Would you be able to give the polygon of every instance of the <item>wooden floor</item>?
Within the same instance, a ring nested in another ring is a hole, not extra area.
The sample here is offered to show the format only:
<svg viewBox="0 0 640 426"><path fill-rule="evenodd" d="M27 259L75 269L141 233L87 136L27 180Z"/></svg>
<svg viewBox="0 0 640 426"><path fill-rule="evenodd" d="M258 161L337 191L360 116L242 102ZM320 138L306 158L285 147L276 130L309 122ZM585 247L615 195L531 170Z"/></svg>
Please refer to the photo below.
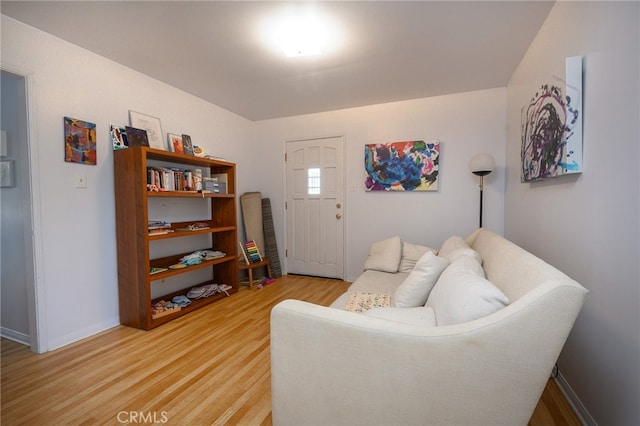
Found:
<svg viewBox="0 0 640 426"><path fill-rule="evenodd" d="M25 346L3 339L1 343L1 424L6 425L76 425L157 423L171 425L271 425L269 336L269 316L271 307L283 299L293 298L328 305L349 286L341 281L291 276L286 276L261 289L248 290L245 286L236 294L148 332L120 326L57 350L39 355L31 353ZM550 381L530 425L576 425L580 424L554 383Z"/></svg>

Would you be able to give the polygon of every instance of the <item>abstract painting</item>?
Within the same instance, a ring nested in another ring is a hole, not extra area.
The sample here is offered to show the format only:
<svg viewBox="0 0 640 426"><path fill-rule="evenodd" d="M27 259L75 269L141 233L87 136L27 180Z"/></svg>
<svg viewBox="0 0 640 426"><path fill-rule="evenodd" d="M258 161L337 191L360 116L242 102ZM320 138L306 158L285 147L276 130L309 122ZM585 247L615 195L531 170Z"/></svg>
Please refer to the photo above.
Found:
<svg viewBox="0 0 640 426"><path fill-rule="evenodd" d="M556 77L554 83L543 84L527 105L522 108L521 135L521 182L526 183L563 175L582 172L582 57L571 57L566 59L566 81Z"/></svg>
<svg viewBox="0 0 640 426"><path fill-rule="evenodd" d="M65 161L91 165L97 165L96 144L96 124L68 117L64 117L65 147Z"/></svg>
<svg viewBox="0 0 640 426"><path fill-rule="evenodd" d="M438 187L440 142L406 141L381 144L365 144L365 169L366 173L365 186L366 191L437 191Z"/></svg>

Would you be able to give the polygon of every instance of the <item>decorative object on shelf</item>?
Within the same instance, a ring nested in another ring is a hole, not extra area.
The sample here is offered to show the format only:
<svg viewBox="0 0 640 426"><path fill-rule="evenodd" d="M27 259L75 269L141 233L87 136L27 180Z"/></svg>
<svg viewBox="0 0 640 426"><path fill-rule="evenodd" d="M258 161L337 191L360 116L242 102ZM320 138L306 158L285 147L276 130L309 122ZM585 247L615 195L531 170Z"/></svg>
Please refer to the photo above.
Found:
<svg viewBox="0 0 640 426"><path fill-rule="evenodd" d="M438 191L439 163L439 141L430 142L418 141L405 141L382 144L366 144L364 153L366 177L365 182L365 190L370 191Z"/></svg>
<svg viewBox="0 0 640 426"><path fill-rule="evenodd" d="M64 117L65 147L65 161L91 165L97 165L96 136L96 124L69 117Z"/></svg>
<svg viewBox="0 0 640 426"><path fill-rule="evenodd" d="M183 152L185 155L189 155L193 156L194 154L193 150L193 146L190 135L182 134Z"/></svg>
<svg viewBox="0 0 640 426"><path fill-rule="evenodd" d="M114 125L110 125L110 134L113 147L114 150L124 149L128 148L129 144L127 139L126 128L127 127L123 127Z"/></svg>
<svg viewBox="0 0 640 426"><path fill-rule="evenodd" d="M169 151L182 154L184 153L183 149L183 145L182 136L180 135L168 133L167 135Z"/></svg>
<svg viewBox="0 0 640 426"><path fill-rule="evenodd" d="M582 172L582 124L582 56L565 58L565 79L555 76L552 83L545 83L536 92L529 103L522 108L521 126L522 130L521 139L521 181L525 183L563 175Z"/></svg>
<svg viewBox="0 0 640 426"><path fill-rule="evenodd" d="M159 118L154 117L131 110L129 110L130 122L131 127L146 130L148 139L149 146L158 149L164 149L163 139L163 135L161 127L161 123Z"/></svg>
<svg viewBox="0 0 640 426"><path fill-rule="evenodd" d="M244 246L240 241L239 243L246 263L248 264L263 261L263 258L261 254L259 249L254 240L251 240L244 243Z"/></svg>
<svg viewBox="0 0 640 426"><path fill-rule="evenodd" d="M495 162L492 156L488 154L483 153L477 155L472 158L469 165L471 172L475 175L480 177L480 181L479 186L480 190L479 219L479 227L482 228L483 224L483 195L484 177L492 172L495 168Z"/></svg>
<svg viewBox="0 0 640 426"><path fill-rule="evenodd" d="M6 188L7 187L11 187L15 186L14 173L14 167L13 160L2 160L0 163L0 187Z"/></svg>
<svg viewBox="0 0 640 426"><path fill-rule="evenodd" d="M142 146L149 147L148 137L147 135L147 131L143 129L134 128L126 125L126 134L129 147L138 146Z"/></svg>

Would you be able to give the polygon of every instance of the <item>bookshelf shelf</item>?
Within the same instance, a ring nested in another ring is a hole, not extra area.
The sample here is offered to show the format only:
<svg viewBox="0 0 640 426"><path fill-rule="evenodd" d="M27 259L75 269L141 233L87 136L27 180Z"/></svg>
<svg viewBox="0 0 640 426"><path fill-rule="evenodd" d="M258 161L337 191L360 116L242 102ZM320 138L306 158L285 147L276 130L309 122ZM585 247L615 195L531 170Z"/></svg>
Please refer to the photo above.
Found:
<svg viewBox="0 0 640 426"><path fill-rule="evenodd" d="M118 264L118 279L120 322L124 325L149 330L227 296L223 293L201 299L192 299L191 304L178 310L153 315L152 305L160 300L171 301L174 296L187 294L190 289L214 282L232 286L227 292L231 294L238 291L236 200L235 191L235 164L225 161L208 159L169 152L146 147L133 147L114 151L114 162ZM149 191L147 186L150 167L172 167L177 170L200 169L204 176L226 175L226 193L183 191ZM157 197L173 199L170 203L178 216L183 212L182 203L197 203L200 198L209 216L187 221L188 217L170 223L163 233L149 235L149 217L155 217L157 206L150 205L149 200ZM197 250L222 251L224 256L179 269L168 269L183 257ZM172 288L165 295L160 285L166 278L177 282L178 289ZM164 252L169 250L172 254L152 257L151 243L162 246ZM194 271L211 275L211 280L203 282L189 282L200 278L194 278L189 273ZM185 230L195 222L204 227L191 230ZM184 253L185 245L193 244L193 250ZM160 272L151 273L151 268L160 268ZM191 242L191 236L197 236L197 241ZM202 243L203 238L207 240L203 248ZM155 295L160 290L161 296ZM175 251L174 246L181 248Z"/></svg>

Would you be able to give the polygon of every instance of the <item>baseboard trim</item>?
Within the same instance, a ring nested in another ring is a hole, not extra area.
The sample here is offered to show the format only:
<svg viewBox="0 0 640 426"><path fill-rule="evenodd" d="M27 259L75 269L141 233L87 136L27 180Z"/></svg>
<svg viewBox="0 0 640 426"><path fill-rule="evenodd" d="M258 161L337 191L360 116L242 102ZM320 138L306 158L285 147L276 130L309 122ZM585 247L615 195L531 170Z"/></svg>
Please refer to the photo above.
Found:
<svg viewBox="0 0 640 426"><path fill-rule="evenodd" d="M588 426L597 426L597 424L584 405L575 393L560 371L555 379L555 380L560 390L572 408L583 425Z"/></svg>
<svg viewBox="0 0 640 426"><path fill-rule="evenodd" d="M28 346L32 345L31 344L29 335L9 329L4 327L0 327L0 336L9 340Z"/></svg>

